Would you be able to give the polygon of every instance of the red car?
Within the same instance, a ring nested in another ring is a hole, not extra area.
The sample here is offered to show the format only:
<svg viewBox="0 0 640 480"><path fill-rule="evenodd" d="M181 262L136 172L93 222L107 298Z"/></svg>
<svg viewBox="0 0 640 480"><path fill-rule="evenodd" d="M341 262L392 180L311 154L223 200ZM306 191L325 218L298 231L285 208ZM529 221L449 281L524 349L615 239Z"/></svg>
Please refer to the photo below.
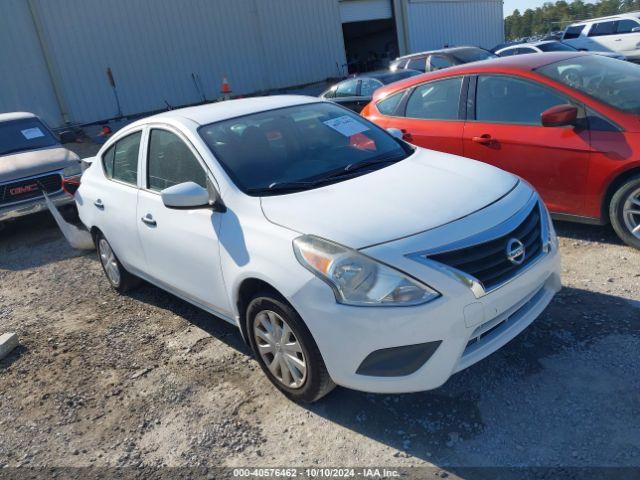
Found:
<svg viewBox="0 0 640 480"><path fill-rule="evenodd" d="M556 218L598 224L611 222L619 237L629 245L640 248L640 65L585 53L562 52L524 55L478 62L418 76L378 89L361 114L382 127L402 130L404 140L420 146L476 159L517 174L535 186Z"/></svg>

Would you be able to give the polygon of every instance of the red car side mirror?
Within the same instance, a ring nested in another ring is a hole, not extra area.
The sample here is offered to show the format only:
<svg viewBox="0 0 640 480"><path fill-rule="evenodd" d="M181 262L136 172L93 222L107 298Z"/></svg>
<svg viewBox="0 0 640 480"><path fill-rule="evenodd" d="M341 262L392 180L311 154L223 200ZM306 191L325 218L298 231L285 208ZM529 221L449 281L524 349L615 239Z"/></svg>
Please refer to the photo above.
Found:
<svg viewBox="0 0 640 480"><path fill-rule="evenodd" d="M578 112L578 110L576 106L569 104L562 104L550 108L544 111L541 116L542 125L546 127L558 127L572 125L576 123Z"/></svg>

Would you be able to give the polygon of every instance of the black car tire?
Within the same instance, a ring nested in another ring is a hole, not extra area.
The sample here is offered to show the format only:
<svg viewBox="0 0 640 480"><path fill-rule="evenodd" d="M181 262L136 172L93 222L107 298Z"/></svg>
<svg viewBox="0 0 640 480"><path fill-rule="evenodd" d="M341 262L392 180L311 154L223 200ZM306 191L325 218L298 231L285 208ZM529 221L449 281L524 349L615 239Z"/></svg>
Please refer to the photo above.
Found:
<svg viewBox="0 0 640 480"><path fill-rule="evenodd" d="M296 311L282 298L269 291L263 291L254 295L248 303L246 310L246 317L247 336L251 347L260 366L271 382L290 399L296 402L307 403L315 402L330 392L335 386L329 375L317 345L307 327ZM274 313L274 317L283 320L290 329L293 335L289 338L301 346L301 358L306 366L306 373L304 380L300 386L292 388L284 384L268 367L265 358L259 349L254 329L261 315L269 313Z"/></svg>
<svg viewBox="0 0 640 480"><path fill-rule="evenodd" d="M640 239L633 234L625 221L625 204L630 201L631 195L636 196L640 188L640 175L627 179L617 190L611 199L609 213L611 223L616 233L623 242L630 246L640 249ZM636 220L640 223L640 215L633 215ZM640 212L640 205L636 208Z"/></svg>
<svg viewBox="0 0 640 480"><path fill-rule="evenodd" d="M124 293L138 286L142 282L139 278L130 273L124 268L104 235L99 231L95 236L95 244L97 249L98 259L101 264L106 277L113 288L120 293Z"/></svg>

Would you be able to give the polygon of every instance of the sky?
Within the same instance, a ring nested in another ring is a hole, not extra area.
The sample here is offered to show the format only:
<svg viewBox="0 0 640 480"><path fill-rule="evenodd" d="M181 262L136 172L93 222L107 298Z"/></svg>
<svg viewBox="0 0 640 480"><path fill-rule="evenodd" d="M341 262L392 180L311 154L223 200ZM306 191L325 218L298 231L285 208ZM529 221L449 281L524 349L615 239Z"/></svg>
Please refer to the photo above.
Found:
<svg viewBox="0 0 640 480"><path fill-rule="evenodd" d="M516 8L522 13L528 8L534 9L535 8L543 5L547 0L504 0L504 17L511 15Z"/></svg>

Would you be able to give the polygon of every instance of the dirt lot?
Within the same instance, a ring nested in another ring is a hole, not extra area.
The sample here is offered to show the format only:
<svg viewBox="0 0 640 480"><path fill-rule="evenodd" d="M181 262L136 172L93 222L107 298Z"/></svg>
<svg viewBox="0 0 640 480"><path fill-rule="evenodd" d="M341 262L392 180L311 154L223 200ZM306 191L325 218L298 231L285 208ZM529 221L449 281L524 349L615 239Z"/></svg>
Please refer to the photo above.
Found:
<svg viewBox="0 0 640 480"><path fill-rule="evenodd" d="M445 468L452 465L640 466L640 253L620 244L608 228L560 224L564 288L541 318L502 350L454 377L439 390L409 395L371 395L339 388L317 405L302 407L288 401L269 384L233 327L148 284L125 297L112 292L94 255L75 252L68 247L48 215L43 214L11 223L0 234L0 331L17 331L22 345L0 364L0 466L226 465L230 466L433 465Z"/></svg>

